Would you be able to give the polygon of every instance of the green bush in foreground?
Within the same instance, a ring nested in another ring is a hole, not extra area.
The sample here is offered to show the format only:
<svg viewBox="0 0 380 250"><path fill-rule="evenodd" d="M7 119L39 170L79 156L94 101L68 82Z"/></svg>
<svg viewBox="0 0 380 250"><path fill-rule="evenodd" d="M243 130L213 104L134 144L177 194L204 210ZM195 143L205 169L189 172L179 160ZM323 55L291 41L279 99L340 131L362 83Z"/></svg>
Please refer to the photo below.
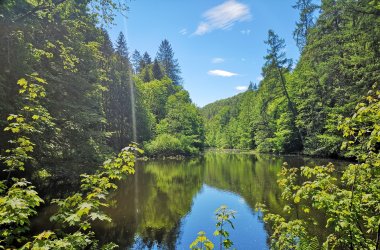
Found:
<svg viewBox="0 0 380 250"><path fill-rule="evenodd" d="M100 248L91 227L94 221L111 221L110 217L105 214L101 209L108 206L107 197L110 191L117 188L115 182L134 172L135 157L136 151L142 152L134 146L124 148L117 156L107 160L93 175L81 174L81 185L79 191L64 199L53 200L53 203L57 204L58 210L50 219L61 226L53 231L45 231L33 237L28 237L30 218L37 214L37 207L44 202L35 190L34 186L24 178L14 178L16 172L19 176L35 159L32 154L36 145L32 141L31 136L41 131L48 126L54 127L53 120L48 111L39 102L47 95L43 85L47 82L35 73L17 81L20 88L19 92L23 99L23 106L18 114L12 114L7 117L8 125L4 130L12 133L13 139L9 141L9 147L0 158L8 175L6 179L0 180L0 249L96 249ZM112 243L100 247L104 249L114 249L116 245Z"/></svg>
<svg viewBox="0 0 380 250"><path fill-rule="evenodd" d="M276 249L311 249L304 246L316 246L312 249L370 249L376 250L380 249L380 135L380 91L375 89L370 91L365 99L357 105L356 112L353 116L344 120L339 127L347 141L343 143L342 148L347 150L349 154L357 157L358 163L347 165L341 174L337 174L337 170L331 162L325 166L293 168L283 167L278 182L283 189L282 198L290 204L283 208L290 213L295 210L307 214L318 210L326 215L325 228L331 233L319 243L317 238L310 234L309 227L318 222L311 218L307 221L298 218L290 220L277 214L271 214L262 205L258 206L264 213L264 219L272 228L274 232L271 237L271 248Z"/></svg>

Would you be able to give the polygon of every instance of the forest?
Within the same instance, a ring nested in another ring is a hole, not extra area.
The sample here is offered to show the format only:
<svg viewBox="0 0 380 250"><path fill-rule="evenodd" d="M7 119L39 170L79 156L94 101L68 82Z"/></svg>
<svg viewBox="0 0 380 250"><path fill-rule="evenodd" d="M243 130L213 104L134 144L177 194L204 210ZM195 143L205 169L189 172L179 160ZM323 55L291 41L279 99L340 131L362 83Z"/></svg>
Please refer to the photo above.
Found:
<svg viewBox="0 0 380 250"><path fill-rule="evenodd" d="M295 6L299 11L300 15L293 34L301 54L296 64L286 57L286 42L272 30L268 31L266 61L262 68L262 80L258 83L250 83L250 87L245 93L207 105L201 110L205 120L206 147L248 149L255 149L262 152L285 153L300 153L319 156L342 157L356 157L340 150L343 139L338 128L343 118L352 116L357 105L380 79L379 41L380 37L378 1L322 1L321 7L309 1L298 1ZM317 21L315 19L315 13L319 13Z"/></svg>
<svg viewBox="0 0 380 250"><path fill-rule="evenodd" d="M0 3L0 156L0 249L117 249L116 243L103 244L96 236L94 225L97 221L111 222L111 218L105 211L110 205L107 199L124 179L136 172L135 165L138 158L154 158L202 155L207 148L252 150L263 153L292 154L348 159L353 163L339 169L333 165L290 168L285 162L277 181L281 191L283 209L276 207L276 213L268 210L267 204L255 203L262 219L271 230L270 247L276 249L380 249L380 2L376 0L322 0L319 5L310 0L296 0L293 7L299 11L299 17L293 35L300 52L300 57L295 64L287 57L285 40L269 29L266 42L267 52L262 70L262 81L255 83L251 82L247 91L226 99L220 100L200 108L194 104L184 86L179 62L169 40L157 41L157 55L129 48L125 34L121 32L113 44L106 28L115 22L116 15L129 9L127 1L105 0L8 0ZM52 203L56 209L50 220L61 226L53 230L47 229L35 235L30 231L32 218L38 216L40 207ZM217 212L220 241L220 249L229 249L234 245L222 223L233 224L230 211L223 207ZM44 196L44 182L62 180L76 182L76 190L52 197ZM309 213L324 213L324 223L329 233L323 241L310 234L310 225L317 222L307 219ZM211 249L215 246L201 232L190 249ZM208 172L207 181L217 186L226 181ZM186 179L196 174L186 168ZM165 188L179 180L173 177ZM191 199L187 199L186 207L190 207ZM201 185L197 182L195 186L198 191ZM250 197L244 189L244 196ZM163 175L160 180L170 177ZM215 164L225 165L215 160Z"/></svg>

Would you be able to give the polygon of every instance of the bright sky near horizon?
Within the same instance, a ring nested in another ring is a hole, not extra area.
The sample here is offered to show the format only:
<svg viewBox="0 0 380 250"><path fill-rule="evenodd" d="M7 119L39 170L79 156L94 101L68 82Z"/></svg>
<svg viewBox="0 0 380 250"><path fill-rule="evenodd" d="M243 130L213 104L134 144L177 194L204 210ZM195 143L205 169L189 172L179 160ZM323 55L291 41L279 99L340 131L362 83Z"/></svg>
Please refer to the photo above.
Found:
<svg viewBox="0 0 380 250"><path fill-rule="evenodd" d="M184 88L189 91L193 102L201 107L214 101L232 96L247 89L250 81L259 83L261 76L261 70L268 47L263 43L267 38L268 30L272 29L281 37L285 39L287 56L295 61L298 59L299 53L292 36L298 16L298 11L292 8L296 0L171 0L163 0L159 1L147 0L134 0L129 3L130 10L127 14L127 19L121 16L116 17L116 25L108 29L112 40L115 41L121 30L126 36L130 53L137 49L142 53L146 51L154 58L162 39L168 39L181 66Z"/></svg>

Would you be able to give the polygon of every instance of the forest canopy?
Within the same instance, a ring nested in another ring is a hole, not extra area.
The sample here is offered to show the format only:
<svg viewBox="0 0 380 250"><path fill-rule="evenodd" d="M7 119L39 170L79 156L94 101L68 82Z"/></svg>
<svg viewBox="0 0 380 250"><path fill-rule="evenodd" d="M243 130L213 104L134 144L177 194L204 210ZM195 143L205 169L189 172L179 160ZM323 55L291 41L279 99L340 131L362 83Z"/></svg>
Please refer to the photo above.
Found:
<svg viewBox="0 0 380 250"><path fill-rule="evenodd" d="M280 153L299 152L312 155L350 157L351 155L340 152L340 146L343 140L337 128L341 120L354 114L356 105L370 89L372 85L380 81L379 18L379 3L375 1L322 1L320 6L308 1L299 0L294 7L301 13L293 34L302 55L294 66L286 55L286 42L272 30L268 31L266 61L262 68L262 80L256 84L251 84L246 92L234 97L207 105L201 110L205 120L206 146L222 148L255 149L262 152L276 152Z"/></svg>

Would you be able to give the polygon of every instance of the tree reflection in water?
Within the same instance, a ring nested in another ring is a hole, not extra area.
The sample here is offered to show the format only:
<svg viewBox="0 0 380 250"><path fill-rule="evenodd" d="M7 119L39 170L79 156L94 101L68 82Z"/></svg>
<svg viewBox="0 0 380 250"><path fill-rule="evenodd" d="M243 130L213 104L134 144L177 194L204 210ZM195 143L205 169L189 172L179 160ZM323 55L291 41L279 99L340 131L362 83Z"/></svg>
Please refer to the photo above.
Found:
<svg viewBox="0 0 380 250"><path fill-rule="evenodd" d="M143 162L139 162L136 174L120 184L118 189L111 197L113 205L105 211L112 216L112 222L95 225L98 239L102 242L115 242L123 249L128 248L139 249L150 248L174 249L184 242L192 242L196 235L189 235L183 232L185 223L190 219L196 221L191 223L198 231L203 230L204 225L200 215L191 213L193 207L197 206L205 209L204 213L211 213L222 204L215 204L217 192L227 191L235 195L226 197L232 204L240 202L243 198L250 209L240 216L250 217L243 219L256 221L261 224L260 217L253 211L257 202L266 204L269 210L273 213L283 214L282 209L284 205L281 200L281 191L277 184L277 174L280 170L283 162L287 161L290 167L326 163L328 160L312 160L295 156L281 157L270 155L261 155L208 151L204 156L185 160L159 160ZM245 239L239 238L239 235L248 235L238 230L246 230L246 228L240 228L236 223L236 232L235 247L239 248L239 242L251 241L259 232L251 231L252 236ZM47 211L42 216L34 220L34 230L38 232L38 225L49 224ZM204 186L214 188L214 192L206 192L211 197L196 198ZM268 227L260 229L256 226L254 230L261 230L268 236ZM316 227L316 234L323 234L323 228ZM193 202L202 202L202 204L193 204ZM206 208L213 209L208 212ZM53 208L45 208L46 211Z"/></svg>

